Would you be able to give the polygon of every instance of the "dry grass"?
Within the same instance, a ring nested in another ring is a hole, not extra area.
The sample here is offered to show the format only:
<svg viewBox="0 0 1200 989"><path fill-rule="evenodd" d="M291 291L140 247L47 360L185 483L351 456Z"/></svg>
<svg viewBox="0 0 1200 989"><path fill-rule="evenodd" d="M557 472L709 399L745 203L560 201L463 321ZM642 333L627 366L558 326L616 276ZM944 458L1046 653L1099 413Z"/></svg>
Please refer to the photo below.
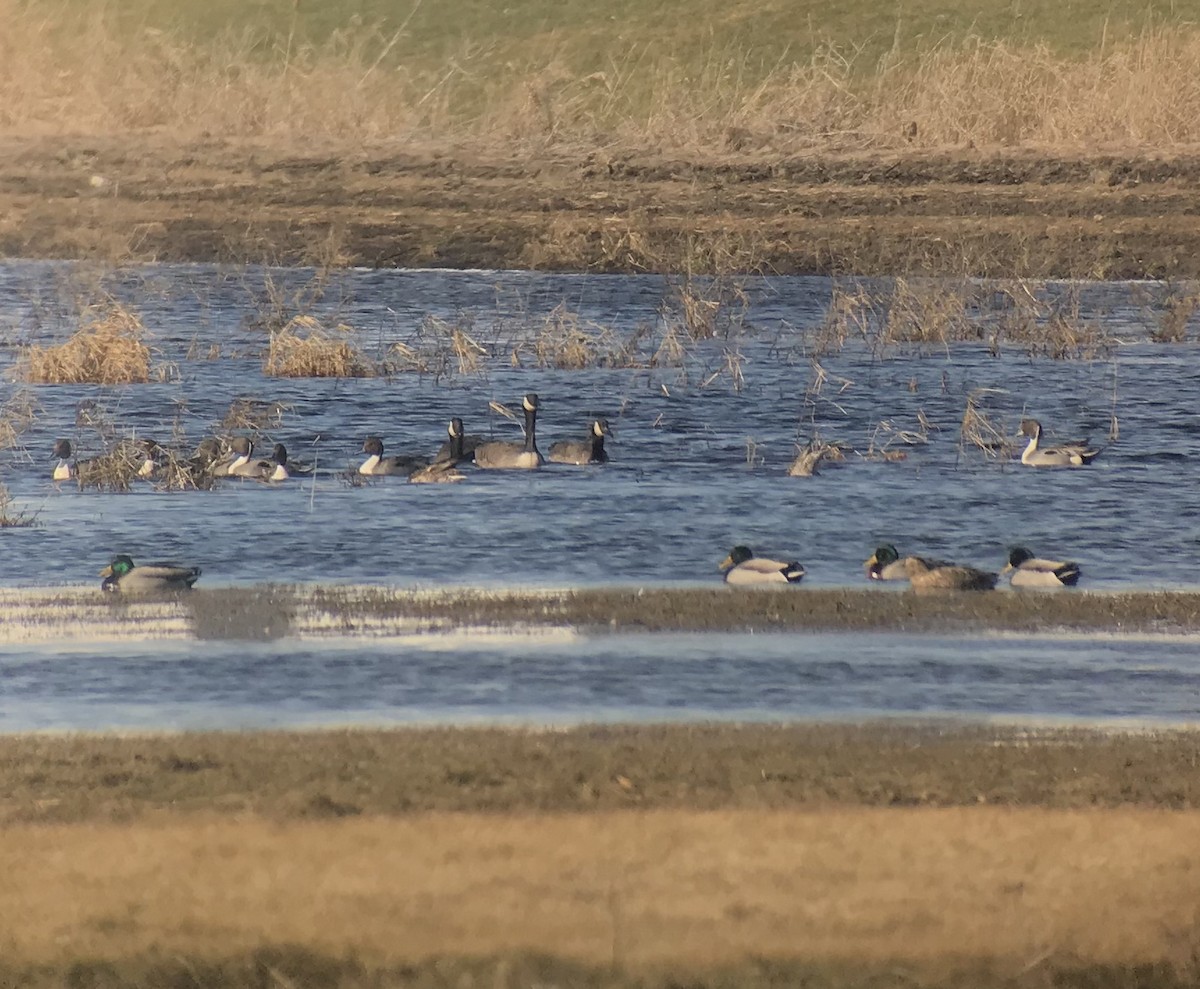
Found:
<svg viewBox="0 0 1200 989"><path fill-rule="evenodd" d="M7 487L0 482L0 528L26 528L36 526L40 524L37 519L37 512L30 512L22 508L17 507Z"/></svg>
<svg viewBox="0 0 1200 989"><path fill-rule="evenodd" d="M329 329L315 316L294 316L281 328L272 332L268 349L264 362L264 374L278 377L367 377L378 373L374 363L363 356L348 338L353 329L343 323Z"/></svg>
<svg viewBox="0 0 1200 989"><path fill-rule="evenodd" d="M214 958L268 944L298 944L331 955L351 951L368 962L394 963L450 954L490 955L522 948L593 963L703 967L731 963L748 955L930 964L950 957L987 959L1014 970L1048 956L1112 963L1188 960L1178 954L1194 947L1197 894L1193 873L1200 868L1196 814L1126 809L1082 812L980 808L604 812L587 815L422 814L396 819L346 818L332 802L312 814L334 820L279 822L198 817L122 824L9 826L0 849L0 919L9 963L60 963L80 957L114 961L150 952Z"/></svg>
<svg viewBox="0 0 1200 989"><path fill-rule="evenodd" d="M1126 30L1077 57L1062 56L1037 43L945 35L933 24L924 41L901 40L882 58L858 55L854 47L826 45L800 60L788 55L764 67L751 45L742 51L712 45L685 55L650 42L644 51L613 48L609 65L597 70L597 44L588 45L588 67L565 60L562 33L531 25L520 52L463 35L440 39L439 58L389 58L404 32L352 19L317 43L229 27L202 41L168 30L129 30L110 9L84 4L55 10L7 0L0 5L6 33L0 53L0 131L124 132L153 128L185 135L322 137L338 141L423 138L543 147L584 142L607 150L633 145L721 153L801 152L815 148L883 148L1035 145L1079 148L1113 144L1160 150L1193 144L1200 134L1200 32L1183 20L1160 21L1133 36ZM773 39L786 53L790 39L811 50L812 26L796 25L797 37ZM879 34L878 14L864 30ZM1036 39L1037 24L1023 30Z"/></svg>
<svg viewBox="0 0 1200 989"><path fill-rule="evenodd" d="M987 409L987 404L994 396L1005 394L997 389L978 388L968 393L959 431L959 456L963 458L969 451L978 450L987 458L1006 462L1012 459L1018 448L1014 429L1006 429L1002 419Z"/></svg>
<svg viewBox="0 0 1200 989"><path fill-rule="evenodd" d="M84 310L81 327L64 343L45 347L31 345L22 363L23 378L29 382L47 384L79 383L124 384L148 382L151 375L151 351L145 340L147 333L138 313L112 299L102 303L89 306Z"/></svg>

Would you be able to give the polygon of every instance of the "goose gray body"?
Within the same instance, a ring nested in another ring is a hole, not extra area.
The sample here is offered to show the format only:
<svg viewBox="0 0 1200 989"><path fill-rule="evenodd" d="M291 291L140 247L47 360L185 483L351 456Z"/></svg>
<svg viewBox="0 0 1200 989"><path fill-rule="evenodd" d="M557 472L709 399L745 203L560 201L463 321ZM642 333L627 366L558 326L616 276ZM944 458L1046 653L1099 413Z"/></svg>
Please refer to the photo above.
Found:
<svg viewBox="0 0 1200 989"><path fill-rule="evenodd" d="M104 591L127 593L159 593L189 590L201 575L201 568L183 566L171 563L155 563L137 567L128 555L119 555L106 567L98 573L104 578L101 586Z"/></svg>
<svg viewBox="0 0 1200 989"><path fill-rule="evenodd" d="M911 585L919 593L946 591L986 591L994 589L999 575L968 566L948 564L931 566L919 557L906 557L905 563Z"/></svg>
<svg viewBox="0 0 1200 989"><path fill-rule="evenodd" d="M381 437L368 435L361 450L369 455L357 470L360 474L372 476L410 476L414 471L427 465L429 461L425 457L402 455L384 456L384 449Z"/></svg>
<svg viewBox="0 0 1200 989"><path fill-rule="evenodd" d="M734 585L796 584L803 578L806 572L803 566L794 561L784 561L754 557L748 547L739 545L735 547L723 561L718 565L718 569L724 572L724 582Z"/></svg>
<svg viewBox="0 0 1200 989"><path fill-rule="evenodd" d="M435 454L434 463L449 460L455 463L472 462L474 458L476 448L483 442L483 438L474 434L469 435L465 434L462 420L457 417L453 417L448 426L448 439L444 441Z"/></svg>
<svg viewBox="0 0 1200 989"><path fill-rule="evenodd" d="M535 393L525 395L522 402L525 420L525 439L523 443L500 441L491 441L479 444L475 449L475 465L483 469L537 469L545 462L536 445L536 418L538 407L538 398Z"/></svg>
<svg viewBox="0 0 1200 989"><path fill-rule="evenodd" d="M1081 576L1081 568L1075 562L1039 558L1023 547L1015 547L1010 551L1008 560L1001 572L1009 574L1010 585L1017 588L1048 588L1074 586Z"/></svg>
<svg viewBox="0 0 1200 989"><path fill-rule="evenodd" d="M611 433L607 420L602 418L593 419L588 438L581 440L565 440L554 443L549 449L548 460L552 462L581 466L606 463L609 458L604 446L605 440Z"/></svg>
<svg viewBox="0 0 1200 989"><path fill-rule="evenodd" d="M1036 420L1026 419L1021 422L1019 435L1027 436L1029 441L1020 458L1023 465L1036 467L1075 467L1090 464L1102 451L1098 448L1092 448L1085 444L1075 443L1062 444L1050 447L1042 447L1040 443L1042 430L1041 424Z"/></svg>
<svg viewBox="0 0 1200 989"><path fill-rule="evenodd" d="M444 456L441 449L433 462L414 471L409 477L409 483L454 483L465 479L465 475L457 470L457 465L470 458L465 451L465 440L461 418L454 417L450 422L448 428L448 440L443 444Z"/></svg>

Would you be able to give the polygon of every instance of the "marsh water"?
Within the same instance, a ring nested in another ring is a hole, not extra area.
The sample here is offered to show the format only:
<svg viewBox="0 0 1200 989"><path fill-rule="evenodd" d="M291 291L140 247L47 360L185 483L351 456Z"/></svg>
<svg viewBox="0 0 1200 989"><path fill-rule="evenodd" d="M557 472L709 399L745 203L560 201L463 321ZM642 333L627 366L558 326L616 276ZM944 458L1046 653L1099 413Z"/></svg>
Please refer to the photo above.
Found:
<svg viewBox="0 0 1200 989"><path fill-rule="evenodd" d="M1054 356L991 332L1020 293L980 285L964 311L977 336L944 344L830 333L834 283L822 278L755 278L701 290L717 314L709 334L686 333L678 283L657 277L437 271L339 271L319 284L313 271L157 265L99 273L68 263L10 262L0 266L1 392L11 422L22 407L33 411L0 455L0 476L19 509L37 513L38 527L4 529L3 586L100 584L94 573L116 553L200 564L205 587L270 581L492 586L717 583L716 564L735 543L804 564L810 586L861 585L863 560L878 543L998 570L1012 544L1081 563L1084 589L1199 588L1200 508L1194 465L1200 449L1200 373L1193 325L1181 344L1153 340L1176 286L1113 284L1040 285L1042 321L1069 320L1083 340ZM916 636L666 637L623 635L488 652L491 646L218 644L8 652L0 663L0 730L46 727L511 718L770 717L919 713L1193 720L1200 709L1200 658L1191 642L1033 639L978 643ZM230 480L208 490L168 491L144 482L127 492L103 492L51 481L54 439L70 437L81 458L100 453L118 436L148 437L190 449L206 434L228 435L227 412L242 397L260 403L259 446L282 440L294 458L316 463L314 477L275 485ZM593 416L610 420L609 465L524 472L471 471L462 484L417 486L392 477L358 484L345 472L361 461L364 436L381 435L388 453L432 453L455 414L472 434L517 440L520 425L488 408L492 401L516 410L527 391L539 393L538 446L585 435ZM62 342L79 324L79 304L109 295L136 309L149 333L159 380L130 386L23 385L17 365L26 346ZM263 374L269 326L298 311L314 315L388 372L361 378L278 378ZM1011 450L982 449L962 427L968 403L1005 436L1028 414L1041 420L1051 441L1089 438L1106 449L1090 468L1046 472L1021 467ZM797 445L815 437L840 445L846 458L813 477L786 476ZM600 360L585 368L564 368L561 343L574 332ZM464 369L448 350L449 327L468 335L485 354ZM843 665L853 673L821 686L813 671ZM414 682L399 694L382 686L401 671Z"/></svg>

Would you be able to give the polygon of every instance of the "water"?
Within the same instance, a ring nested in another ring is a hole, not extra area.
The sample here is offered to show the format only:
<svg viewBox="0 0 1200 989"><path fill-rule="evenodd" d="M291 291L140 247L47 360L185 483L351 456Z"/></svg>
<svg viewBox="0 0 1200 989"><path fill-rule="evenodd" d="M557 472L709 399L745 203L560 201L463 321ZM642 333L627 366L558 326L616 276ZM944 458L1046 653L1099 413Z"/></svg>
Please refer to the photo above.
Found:
<svg viewBox="0 0 1200 989"><path fill-rule="evenodd" d="M1163 346L1148 341L1147 285L1076 285L1081 313L1120 341L1111 355L1092 360L1033 359L1016 347L994 355L985 342L874 353L853 344L834 354L813 349L832 291L825 278L770 278L750 281L744 327L735 336L697 343L680 366L559 370L536 367L530 333L558 306L620 334L658 326L667 286L657 277L425 271L349 271L328 284L316 311L354 326L352 340L372 357L399 341L415 343L428 316L459 322L495 355L484 375L399 375L351 380L273 379L262 374L262 289L268 274L284 298L309 286L312 272L202 266L151 266L106 275L105 289L135 305L153 334L157 361L179 369L165 382L129 387L31 386L37 419L0 458L0 480L42 526L0 531L6 550L0 586L95 584L97 569L121 551L141 560L170 558L203 565L202 587L267 581L562 586L720 580L715 565L735 543L804 563L812 586L860 585L862 561L878 543L998 570L1012 544L1081 562L1088 589L1195 588L1200 512L1192 468L1200 439L1200 369L1194 344ZM183 676L192 664L222 674L215 690L171 693L124 672L138 654L101 647L54 662L27 659L29 684L21 717L7 703L12 671L5 667L6 727L171 724L274 723L368 719L808 716L925 711L1077 717L1192 718L1175 677L1194 677L1193 645L990 643L988 650L1024 651L1054 687L1032 690L1024 679L989 681L975 643L905 638L909 664L880 692L868 688L880 671L851 660L891 648L869 637L785 636L775 645L776 667L759 661L761 638L628 637L568 644L547 661L568 683L514 666L481 701L462 699L492 660L467 647L425 694L400 695L377 709L370 696L387 669L387 650L232 645L199 655L185 646L167 646L155 675ZM82 457L100 450L100 438L80 412L106 420L118 432L167 440L180 428L192 443L214 428L239 395L281 403L286 410L268 432L297 458L318 462L319 477L275 486L231 481L211 491L98 493L51 483L51 448L57 436L71 437ZM393 478L354 487L334 474L360 461L363 436L377 432L392 452L430 452L442 441L449 416L461 415L469 432L518 439L517 427L487 411L493 399L515 408L526 390L540 394L539 445L586 435L590 416L605 415L614 427L613 463L601 468L552 467L537 473L475 472L461 485L411 486ZM74 325L82 268L58 262L0 264L0 398L14 399L12 366L24 344L61 340ZM1115 416L1121 435L1089 469L1038 472L959 450L959 430L968 394L982 389L987 412L1014 430L1021 413L1033 414L1061 439L1105 441ZM816 433L864 452L887 441L890 428L928 436L897 464L851 456L813 479L786 477L796 442ZM1126 665L1148 655L1171 671L1143 698L1118 678L1100 679L1092 697L1056 677L1082 655ZM859 687L820 687L775 673L845 660L860 671ZM322 686L309 700L283 703L263 678L267 669L309 670ZM651 679L642 697L593 685L588 672L620 659L647 664L629 683ZM922 679L922 650L965 673L933 688ZM71 667L94 668L114 699L71 688ZM361 693L330 691L341 663L357 669L366 685ZM120 683L137 703L123 716Z"/></svg>

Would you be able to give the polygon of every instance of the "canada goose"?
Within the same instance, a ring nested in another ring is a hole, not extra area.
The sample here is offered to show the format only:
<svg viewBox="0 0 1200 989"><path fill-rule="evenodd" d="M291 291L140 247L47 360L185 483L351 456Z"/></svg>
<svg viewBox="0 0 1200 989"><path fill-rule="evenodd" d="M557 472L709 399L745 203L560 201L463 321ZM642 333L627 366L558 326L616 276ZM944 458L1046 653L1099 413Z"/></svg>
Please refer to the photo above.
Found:
<svg viewBox="0 0 1200 989"><path fill-rule="evenodd" d="M1102 450L1080 443L1071 443L1045 448L1039 447L1042 430L1041 424L1035 419L1023 419L1020 425L1019 435L1029 436L1029 441L1020 459L1023 465L1039 467L1069 467L1090 464Z"/></svg>
<svg viewBox="0 0 1200 989"><path fill-rule="evenodd" d="M530 392L522 400L525 419L525 438L524 443L501 441L492 441L480 444L475 450L475 462L478 467L486 469L535 469L540 467L544 461L536 446L536 416L538 408L538 396Z"/></svg>
<svg viewBox="0 0 1200 989"><path fill-rule="evenodd" d="M173 564L159 563L136 567L129 555L118 555L98 574L104 578L101 586L104 591L120 591L126 593L146 593L189 590L201 574L201 567L186 567Z"/></svg>
<svg viewBox="0 0 1200 989"><path fill-rule="evenodd" d="M909 579L906 564L906 558L901 558L893 544L884 544L877 547L871 557L863 563L868 579L891 581L905 581ZM954 565L944 561L921 557L927 567L935 568Z"/></svg>
<svg viewBox="0 0 1200 989"><path fill-rule="evenodd" d="M612 436L607 420L603 418L597 418L592 421L589 438L582 440L562 440L551 445L547 459L552 462L575 465L603 464L609 460L604 444L606 436Z"/></svg>
<svg viewBox="0 0 1200 989"><path fill-rule="evenodd" d="M993 589L998 579L998 574L967 566L944 564L931 566L919 557L906 557L905 564L911 585L919 593L939 591L984 591Z"/></svg>
<svg viewBox="0 0 1200 989"><path fill-rule="evenodd" d="M803 578L806 572L803 566L796 562L788 562L754 557L750 549L743 545L737 545L719 565L718 569L724 572L724 579L726 583L737 585L785 583L797 583Z"/></svg>
<svg viewBox="0 0 1200 989"><path fill-rule="evenodd" d="M409 483L451 483L465 480L465 475L456 469L458 464L468 458L464 450L464 437L461 419L455 417L450 422L448 428L449 439L443 444L444 456L441 449L438 455L431 464L416 469L409 477Z"/></svg>
<svg viewBox="0 0 1200 989"><path fill-rule="evenodd" d="M462 419L455 417L450 420L448 427L448 439L442 443L435 455L434 463L445 460L451 459L456 463L473 461L476 448L483 442L482 437L473 434L469 435L465 434Z"/></svg>
<svg viewBox="0 0 1200 989"><path fill-rule="evenodd" d="M1051 587L1074 586L1081 576L1081 571L1077 563L1036 558L1029 550L1023 547L1015 547L1010 550L1008 560L1000 574L1010 573L1010 584L1014 587Z"/></svg>
<svg viewBox="0 0 1200 989"><path fill-rule="evenodd" d="M422 457L397 455L388 457L383 456L383 440L377 436L368 436L363 444L362 451L369 455L358 469L359 474L375 476L392 475L407 476L412 474L415 470L428 464L428 460Z"/></svg>

